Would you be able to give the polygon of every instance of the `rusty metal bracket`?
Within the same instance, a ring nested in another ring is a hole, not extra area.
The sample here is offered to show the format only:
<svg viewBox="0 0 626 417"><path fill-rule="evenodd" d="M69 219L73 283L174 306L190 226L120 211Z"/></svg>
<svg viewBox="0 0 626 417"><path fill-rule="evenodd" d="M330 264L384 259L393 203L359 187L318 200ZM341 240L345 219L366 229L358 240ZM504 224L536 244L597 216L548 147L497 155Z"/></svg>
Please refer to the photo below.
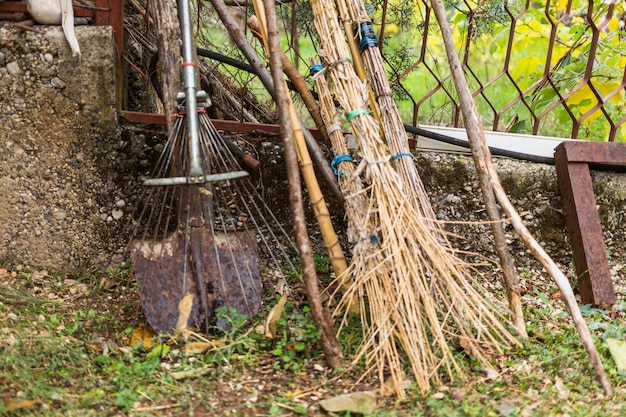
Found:
<svg viewBox="0 0 626 417"><path fill-rule="evenodd" d="M566 141L556 147L554 158L561 197L565 211L566 222L570 243L572 247L582 304L591 304L605 308L609 308L615 303L616 299L605 247L590 174L590 164L593 168L623 170L626 163L626 144L609 142Z"/></svg>
<svg viewBox="0 0 626 417"><path fill-rule="evenodd" d="M246 133L262 132L279 135L280 133L280 126L273 124L267 124L244 122L229 120L211 119L211 123L219 130ZM166 117L162 114L147 113L134 111L123 110L120 115L125 119L131 122L136 123L159 125L164 125L166 122ZM315 139L321 139L322 136L318 129L310 128L309 130Z"/></svg>

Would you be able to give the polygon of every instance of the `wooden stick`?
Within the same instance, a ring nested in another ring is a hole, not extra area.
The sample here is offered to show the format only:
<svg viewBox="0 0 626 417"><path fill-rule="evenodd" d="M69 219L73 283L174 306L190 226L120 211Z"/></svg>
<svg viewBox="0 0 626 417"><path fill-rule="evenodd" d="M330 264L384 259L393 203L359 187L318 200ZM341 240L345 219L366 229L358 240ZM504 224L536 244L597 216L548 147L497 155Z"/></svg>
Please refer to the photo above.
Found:
<svg viewBox="0 0 626 417"><path fill-rule="evenodd" d="M305 281L307 297L313 318L322 336L322 342L326 361L329 367L334 369L339 367L341 354L330 315L322 306L312 251L309 242L304 214L298 167L297 147L295 143L293 130L289 127L299 123L299 119L294 120L293 106L286 91L286 86L282 77L282 64L274 4L272 0L264 0L265 5L258 0L254 0L257 15L267 19L265 28L267 35L266 39L270 56L270 65L273 77L281 129L285 150L290 188L290 198L296 231L296 238L300 254Z"/></svg>
<svg viewBox="0 0 626 417"><path fill-rule="evenodd" d="M330 139L328 135L317 104L303 77L293 63L292 63L281 49L281 56L284 72L293 84L296 91L302 99L309 113L313 119L316 126L320 132L324 140L327 144L330 143Z"/></svg>
<svg viewBox="0 0 626 417"><path fill-rule="evenodd" d="M603 366L588 329L584 321L568 279L530 233L509 199L501 184L485 139L482 123L474 102L455 48L443 3L441 0L433 0L431 3L440 26L452 74L459 97L471 150L479 172L489 178L494 194L510 221L512 225L526 246L552 277L560 290L577 329L582 342L589 356L606 396L612 396L612 389L604 371Z"/></svg>
<svg viewBox="0 0 626 417"><path fill-rule="evenodd" d="M177 11L172 2L164 2L153 0L148 1L148 8L155 24L156 41L159 54L159 66L162 74L163 86L162 90L163 94L162 100L165 112L167 122L168 132L170 132L173 126L170 116L174 113L176 102L176 95L180 90L182 85L181 78L182 73L180 64L182 60L180 41L181 37Z"/></svg>

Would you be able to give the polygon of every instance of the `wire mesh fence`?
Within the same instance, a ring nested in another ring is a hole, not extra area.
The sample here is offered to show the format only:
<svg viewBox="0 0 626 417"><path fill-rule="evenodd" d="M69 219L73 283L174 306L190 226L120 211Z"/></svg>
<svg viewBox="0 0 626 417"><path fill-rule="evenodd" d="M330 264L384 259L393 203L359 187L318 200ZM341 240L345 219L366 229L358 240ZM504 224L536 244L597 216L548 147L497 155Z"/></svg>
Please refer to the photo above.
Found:
<svg viewBox="0 0 626 417"><path fill-rule="evenodd" d="M489 130L601 141L626 141L626 47L624 26L625 6L621 0L486 0L445 0L446 7L463 67L485 126ZM421 0L376 0L368 5L369 18L373 21L395 99L405 123L415 125L422 124L463 127L459 103L453 85L441 37L429 2ZM304 0L276 3L284 31L283 48L304 75L309 73L311 59L320 53L319 40L313 26L309 2ZM228 38L209 3L199 2L195 7L197 19L195 29L200 47L245 65L242 55ZM204 58L202 64L221 74L240 91L246 90L261 99L259 103L272 108L271 101L251 71L218 58ZM138 25L126 14L127 45L125 53L126 60L147 85L149 78L146 62L136 63L134 43L152 54L153 44L144 40L152 37L150 25ZM235 119L250 120L249 104L244 103L244 94L231 94L230 102L240 101L240 106L234 105L228 116ZM244 21L252 12L246 1L232 2L231 10L240 22L242 31L248 31ZM130 11L137 13L137 0L133 0ZM257 45L260 56L265 52ZM248 36L254 45L254 36Z"/></svg>
<svg viewBox="0 0 626 417"><path fill-rule="evenodd" d="M571 0L517 1L485 0L480 2L462 1L447 1L446 6L463 66L485 126L491 130L596 140L623 141L626 137L624 110L626 78L626 45L622 42L624 35L624 3L612 1L579 1ZM452 83L437 25L428 3L419 1L404 3L381 0L379 17L381 42L389 66L391 79L408 123L426 123L461 127L460 108Z"/></svg>

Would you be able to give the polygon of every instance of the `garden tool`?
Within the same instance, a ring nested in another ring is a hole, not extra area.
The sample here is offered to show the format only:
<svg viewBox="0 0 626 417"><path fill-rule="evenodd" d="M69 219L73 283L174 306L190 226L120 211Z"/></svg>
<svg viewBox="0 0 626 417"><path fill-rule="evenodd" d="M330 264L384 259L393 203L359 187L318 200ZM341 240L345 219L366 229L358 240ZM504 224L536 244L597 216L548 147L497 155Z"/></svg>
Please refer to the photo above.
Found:
<svg viewBox="0 0 626 417"><path fill-rule="evenodd" d="M148 322L157 331L179 330L189 327L207 331L214 326L226 329L235 313L250 318L257 313L262 301L262 282L253 208L255 207L247 171L242 170L233 151L233 146L218 133L205 111L210 102L204 91L197 91L189 6L187 0L178 0L183 46L183 69L184 93L179 93L176 120L151 178L145 181L146 191L141 199L137 225L143 230L132 240L130 249L140 300Z"/></svg>

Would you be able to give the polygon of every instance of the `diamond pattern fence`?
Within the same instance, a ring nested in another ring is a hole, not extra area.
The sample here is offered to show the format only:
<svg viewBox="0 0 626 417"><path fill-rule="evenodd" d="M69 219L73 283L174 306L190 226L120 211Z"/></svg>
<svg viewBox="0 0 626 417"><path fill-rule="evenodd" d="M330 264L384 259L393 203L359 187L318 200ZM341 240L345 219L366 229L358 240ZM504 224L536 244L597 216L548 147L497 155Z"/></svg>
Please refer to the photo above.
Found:
<svg viewBox="0 0 626 417"><path fill-rule="evenodd" d="M626 47L624 27L624 2L559 0L527 1L486 0L481 2L459 1L446 1L449 18L463 66L485 126L492 130L604 141L626 141L625 89L626 85ZM421 1L399 3L392 0L381 0L378 14L380 41L389 66L390 78L406 123L414 124L423 123L461 127L462 123L460 108L453 86L437 24L429 4Z"/></svg>

